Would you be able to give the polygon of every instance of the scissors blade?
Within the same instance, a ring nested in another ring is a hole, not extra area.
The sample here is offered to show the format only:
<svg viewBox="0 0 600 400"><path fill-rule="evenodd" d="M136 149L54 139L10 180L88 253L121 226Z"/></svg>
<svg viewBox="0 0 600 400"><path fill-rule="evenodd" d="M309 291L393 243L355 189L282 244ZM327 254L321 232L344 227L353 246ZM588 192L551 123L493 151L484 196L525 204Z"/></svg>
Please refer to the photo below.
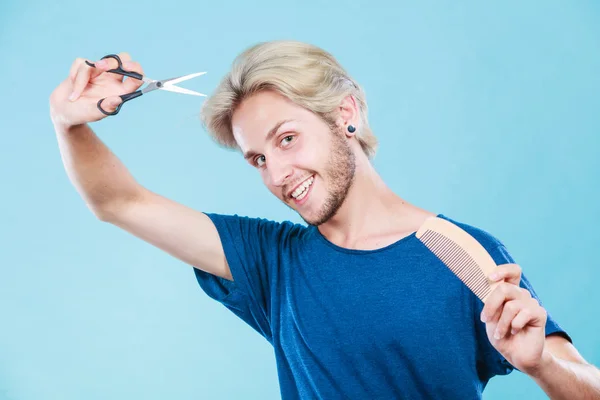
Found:
<svg viewBox="0 0 600 400"><path fill-rule="evenodd" d="M206 72L197 72L199 73L195 73L176 78L174 78L163 81L164 84L173 85L193 78L199 76L206 74Z"/></svg>
<svg viewBox="0 0 600 400"><path fill-rule="evenodd" d="M170 83L166 84L165 84L159 89L172 92L199 96L205 96L207 95L198 92L174 86Z"/></svg>

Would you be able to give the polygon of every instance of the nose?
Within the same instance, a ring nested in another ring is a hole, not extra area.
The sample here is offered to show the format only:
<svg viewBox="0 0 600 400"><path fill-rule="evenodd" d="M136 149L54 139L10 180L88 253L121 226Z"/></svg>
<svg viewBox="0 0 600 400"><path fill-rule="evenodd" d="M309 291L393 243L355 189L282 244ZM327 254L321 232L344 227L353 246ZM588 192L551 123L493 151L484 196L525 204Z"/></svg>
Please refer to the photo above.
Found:
<svg viewBox="0 0 600 400"><path fill-rule="evenodd" d="M271 160L272 162L268 164L268 168L270 180L272 185L279 187L283 186L287 181L292 174L293 170L290 164L279 161L275 161Z"/></svg>

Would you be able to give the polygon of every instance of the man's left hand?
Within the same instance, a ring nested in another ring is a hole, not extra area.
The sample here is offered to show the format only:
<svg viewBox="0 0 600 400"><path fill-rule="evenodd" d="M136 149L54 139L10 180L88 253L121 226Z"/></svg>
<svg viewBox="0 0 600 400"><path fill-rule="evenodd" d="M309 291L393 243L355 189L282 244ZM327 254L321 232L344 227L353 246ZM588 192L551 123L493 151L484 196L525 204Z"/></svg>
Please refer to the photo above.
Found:
<svg viewBox="0 0 600 400"><path fill-rule="evenodd" d="M521 275L521 267L516 264L504 264L497 267L489 277L491 281L501 281L486 300L481 316L482 321L486 323L486 331L491 344L515 367L525 373L536 370L542 363L545 341L545 326L547 318L546 310L531 295L529 291L519 286Z"/></svg>

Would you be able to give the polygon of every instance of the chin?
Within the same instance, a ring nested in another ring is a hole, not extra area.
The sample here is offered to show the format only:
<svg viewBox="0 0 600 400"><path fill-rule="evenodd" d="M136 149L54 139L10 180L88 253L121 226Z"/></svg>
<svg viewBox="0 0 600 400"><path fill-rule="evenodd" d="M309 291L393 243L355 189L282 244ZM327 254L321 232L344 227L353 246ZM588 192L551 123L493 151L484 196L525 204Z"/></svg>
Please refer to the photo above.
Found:
<svg viewBox="0 0 600 400"><path fill-rule="evenodd" d="M318 211L306 212L301 213L300 211L296 210L300 216L308 225L317 226L321 225L327 222L335 215L330 212L325 205L321 205Z"/></svg>
<svg viewBox="0 0 600 400"><path fill-rule="evenodd" d="M315 227L320 225L324 222L322 222L314 218L314 215L312 218L301 214L299 214L300 216L307 224L311 226L315 226Z"/></svg>
<svg viewBox="0 0 600 400"><path fill-rule="evenodd" d="M286 203L287 206L294 211L309 225L317 226L321 224L322 222L319 217L320 213L312 210L303 209L295 208L293 204Z"/></svg>

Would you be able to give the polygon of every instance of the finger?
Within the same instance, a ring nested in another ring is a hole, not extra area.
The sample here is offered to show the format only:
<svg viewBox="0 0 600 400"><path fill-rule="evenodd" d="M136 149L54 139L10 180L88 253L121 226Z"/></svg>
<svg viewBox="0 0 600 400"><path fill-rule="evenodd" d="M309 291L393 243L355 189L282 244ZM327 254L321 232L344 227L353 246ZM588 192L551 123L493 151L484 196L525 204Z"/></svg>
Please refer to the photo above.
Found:
<svg viewBox="0 0 600 400"><path fill-rule="evenodd" d="M101 67L105 65L102 61L99 61L94 64L99 65L96 67L89 66L86 62L79 63L75 76L73 80L73 84L72 93L69 98L70 101L75 101L81 94L85 88L88 84L90 80L103 73L104 69ZM86 61L85 59L82 61Z"/></svg>
<svg viewBox="0 0 600 400"><path fill-rule="evenodd" d="M527 290L523 289L518 286L504 282L501 282L488 297L481 313L481 319L484 323L492 320L496 320L495 316L501 311L501 308L505 302L518 299L526 299L531 296Z"/></svg>
<svg viewBox="0 0 600 400"><path fill-rule="evenodd" d="M107 57L98 61L94 63L95 67L103 71L108 71L119 67L119 63L115 58L111 57ZM121 61L123 69L128 70L125 64L131 60L131 56L126 52L122 52L117 55ZM110 73L106 76L116 81L122 82L125 76L118 74L114 73Z"/></svg>
<svg viewBox="0 0 600 400"><path fill-rule="evenodd" d="M115 111L118 106L122 101L122 99L118 96L111 96L106 98L105 98L100 105L101 108L108 113L111 113ZM101 113L101 112L97 107L97 103L93 103L93 107L95 107L95 113Z"/></svg>
<svg viewBox="0 0 600 400"><path fill-rule="evenodd" d="M493 281L498 281L503 280L507 282L518 286L520 283L522 272L522 268L517 264L512 263L500 265L489 275L489 279Z"/></svg>
<svg viewBox="0 0 600 400"><path fill-rule="evenodd" d="M539 305L539 302L535 299L531 299L528 307L523 308L520 311L511 322L511 334L516 334L529 325L530 326L544 327L546 323L547 313L545 309Z"/></svg>
<svg viewBox="0 0 600 400"><path fill-rule="evenodd" d="M122 69L128 70L125 64L131 60L130 54L126 52L121 52L117 54L122 64ZM118 61L113 58L107 58L106 61L109 62L110 67L106 70L115 69L119 66ZM111 73L107 75L116 81L123 82L124 76L117 74Z"/></svg>
<svg viewBox="0 0 600 400"><path fill-rule="evenodd" d="M95 68L102 72L105 72L119 67L119 63L116 59L111 57L107 57L100 60L94 63ZM122 83L123 76L118 74L110 73L105 75L111 79Z"/></svg>
<svg viewBox="0 0 600 400"><path fill-rule="evenodd" d="M136 78L127 77L123 83L124 89L128 92L132 92L136 90L144 84L143 80L135 79ZM144 71L139 63L131 61L122 63L125 70L139 73L144 76Z"/></svg>
<svg viewBox="0 0 600 400"><path fill-rule="evenodd" d="M126 62L131 61L132 59L129 53L125 52L120 52L118 55L121 60L123 63Z"/></svg>
<svg viewBox="0 0 600 400"><path fill-rule="evenodd" d="M74 81L78 70L81 64L84 63L85 59L80 57L76 58L74 62L72 63L69 74L69 78L73 83Z"/></svg>
<svg viewBox="0 0 600 400"><path fill-rule="evenodd" d="M495 330L494 337L497 340L503 338L509 330L512 322L515 317L522 309L526 307L526 302L518 300L514 300L505 303L502 309L502 312Z"/></svg>

